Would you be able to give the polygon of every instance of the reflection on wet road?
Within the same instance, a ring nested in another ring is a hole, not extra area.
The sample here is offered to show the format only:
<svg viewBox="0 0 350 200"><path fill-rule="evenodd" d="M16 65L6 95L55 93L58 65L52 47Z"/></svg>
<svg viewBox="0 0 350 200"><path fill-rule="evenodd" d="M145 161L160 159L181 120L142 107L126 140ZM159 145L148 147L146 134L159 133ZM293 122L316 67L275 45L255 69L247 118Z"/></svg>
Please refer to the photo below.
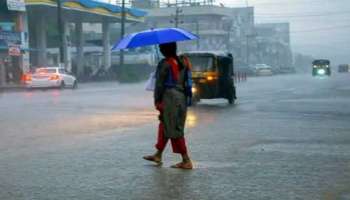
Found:
<svg viewBox="0 0 350 200"><path fill-rule="evenodd" d="M320 79L305 75L298 75L251 78L245 83L237 84L238 98L237 105L229 106L225 100L204 100L195 107L188 110L186 133L190 151L196 167L194 171L184 171L168 168L181 158L171 153L171 148L166 149L163 166L157 167L143 161L141 157L154 151L153 146L156 138L157 114L152 104L152 94L143 90L143 84L121 85L114 83L84 84L77 90L55 90L2 93L0 97L0 124L1 130L0 151L0 199L48 199L89 199L279 199L349 199L350 189L350 106L350 88L348 84L349 76L336 74L329 78Z"/></svg>

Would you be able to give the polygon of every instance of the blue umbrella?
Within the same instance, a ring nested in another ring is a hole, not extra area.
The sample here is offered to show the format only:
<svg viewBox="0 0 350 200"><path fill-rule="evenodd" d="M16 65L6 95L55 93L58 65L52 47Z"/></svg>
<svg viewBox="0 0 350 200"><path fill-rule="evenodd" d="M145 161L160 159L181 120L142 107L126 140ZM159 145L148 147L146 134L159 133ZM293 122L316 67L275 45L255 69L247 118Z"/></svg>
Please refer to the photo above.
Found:
<svg viewBox="0 0 350 200"><path fill-rule="evenodd" d="M150 45L154 45L167 43L181 41L198 39L198 36L195 35L189 32L182 29L176 28L156 28L158 29L153 29L135 33L126 36L113 46L112 50L114 50L132 48L140 47Z"/></svg>

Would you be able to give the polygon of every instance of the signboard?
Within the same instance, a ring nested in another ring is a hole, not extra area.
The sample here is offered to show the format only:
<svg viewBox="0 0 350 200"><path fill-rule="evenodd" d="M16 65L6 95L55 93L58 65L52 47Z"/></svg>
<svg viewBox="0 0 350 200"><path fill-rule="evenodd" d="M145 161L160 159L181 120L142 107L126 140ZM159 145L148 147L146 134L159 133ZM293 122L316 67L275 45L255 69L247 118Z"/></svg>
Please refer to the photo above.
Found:
<svg viewBox="0 0 350 200"><path fill-rule="evenodd" d="M21 56L21 50L19 45L10 45L8 48L8 52L9 56Z"/></svg>
<svg viewBox="0 0 350 200"><path fill-rule="evenodd" d="M0 31L0 47L7 47L12 44L19 45L21 45L22 41L21 40L21 33L15 32L4 31Z"/></svg>
<svg viewBox="0 0 350 200"><path fill-rule="evenodd" d="M24 11L22 12L26 11L25 2L25 0L7 0L7 4L8 10L17 11Z"/></svg>
<svg viewBox="0 0 350 200"><path fill-rule="evenodd" d="M7 31L9 32L14 30L15 24L16 23L8 22L0 22L0 31Z"/></svg>

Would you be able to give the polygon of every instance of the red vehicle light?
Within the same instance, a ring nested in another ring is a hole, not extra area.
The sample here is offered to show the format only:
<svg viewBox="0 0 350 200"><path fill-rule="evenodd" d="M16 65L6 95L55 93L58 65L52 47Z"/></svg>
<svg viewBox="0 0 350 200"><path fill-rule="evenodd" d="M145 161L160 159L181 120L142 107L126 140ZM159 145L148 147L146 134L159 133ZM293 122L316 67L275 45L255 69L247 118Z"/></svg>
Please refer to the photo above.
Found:
<svg viewBox="0 0 350 200"><path fill-rule="evenodd" d="M31 74L23 74L22 76L22 80L23 82L32 81L32 77Z"/></svg>
<svg viewBox="0 0 350 200"><path fill-rule="evenodd" d="M50 80L59 80L60 78L60 76L56 74L55 75L51 75L49 79Z"/></svg>

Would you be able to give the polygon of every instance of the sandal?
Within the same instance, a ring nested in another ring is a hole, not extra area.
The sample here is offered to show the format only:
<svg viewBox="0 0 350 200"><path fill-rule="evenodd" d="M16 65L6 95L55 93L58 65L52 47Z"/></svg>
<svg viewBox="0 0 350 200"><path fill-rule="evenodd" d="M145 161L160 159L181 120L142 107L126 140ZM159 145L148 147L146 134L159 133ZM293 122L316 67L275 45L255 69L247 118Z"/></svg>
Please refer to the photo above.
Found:
<svg viewBox="0 0 350 200"><path fill-rule="evenodd" d="M150 156L145 156L142 158L148 161L155 162L157 164L162 164L161 158L157 157L153 155L148 155Z"/></svg>
<svg viewBox="0 0 350 200"><path fill-rule="evenodd" d="M186 169L193 169L193 165L191 161L187 162L181 162L171 166L171 168Z"/></svg>

